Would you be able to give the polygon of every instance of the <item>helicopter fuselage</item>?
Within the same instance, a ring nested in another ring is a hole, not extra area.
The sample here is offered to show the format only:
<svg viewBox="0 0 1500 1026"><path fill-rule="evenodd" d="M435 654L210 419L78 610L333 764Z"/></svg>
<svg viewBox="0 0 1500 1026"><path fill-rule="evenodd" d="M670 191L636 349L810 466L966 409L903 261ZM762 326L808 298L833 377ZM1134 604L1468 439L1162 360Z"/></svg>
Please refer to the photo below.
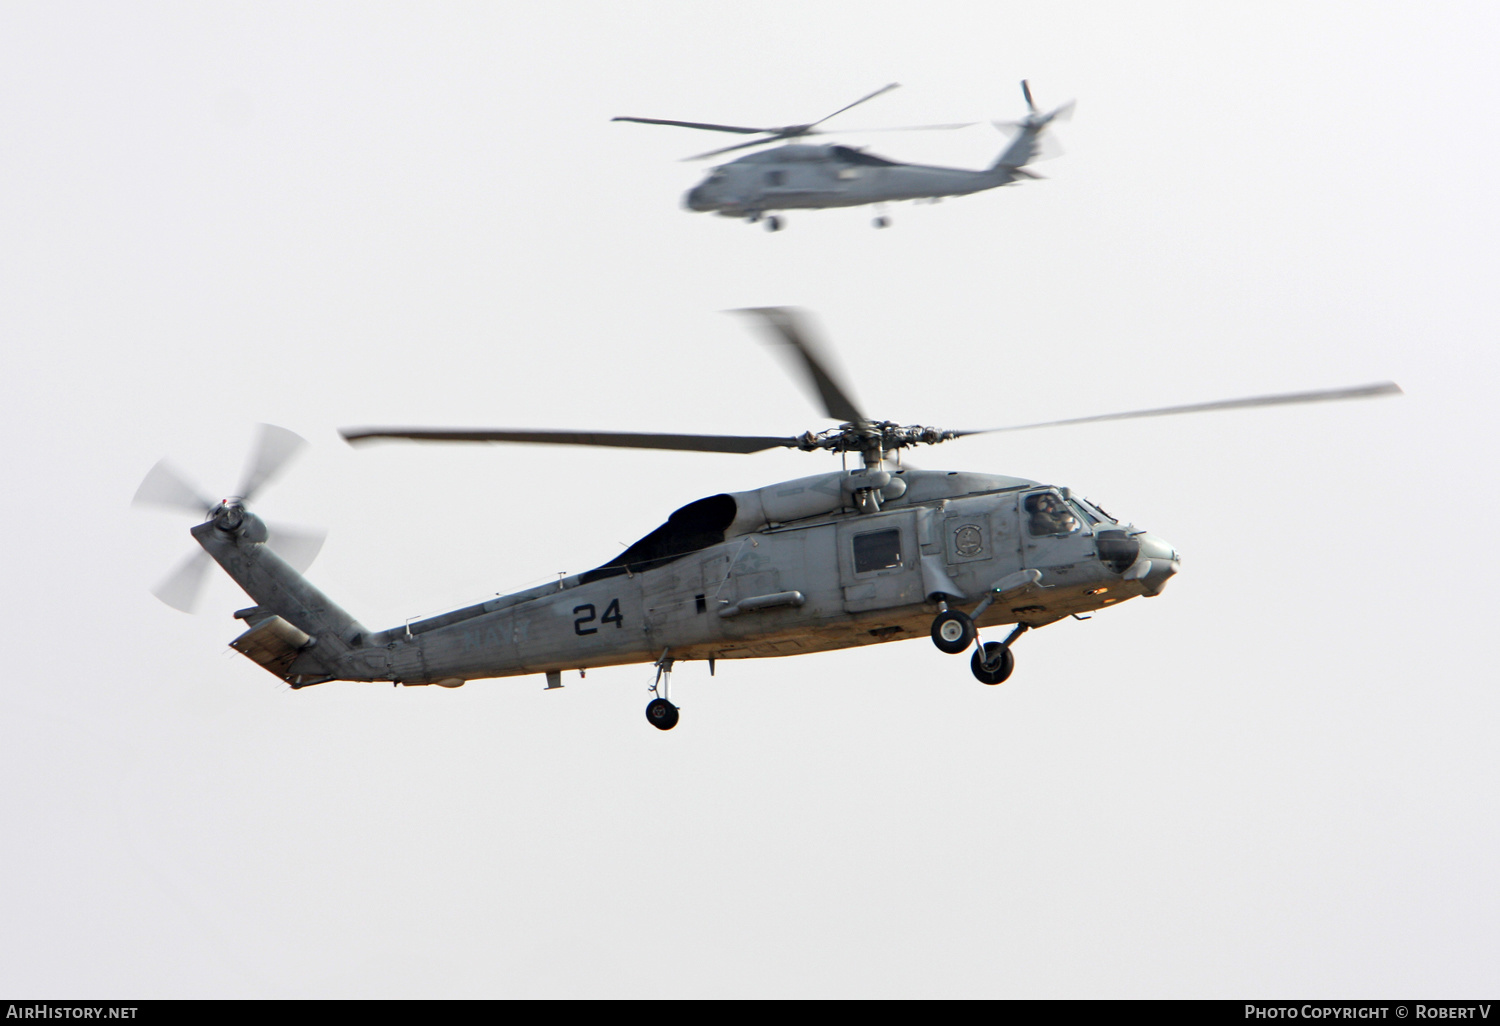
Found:
<svg viewBox="0 0 1500 1026"><path fill-rule="evenodd" d="M905 470L892 474L883 509L861 513L846 503L862 472L825 474L693 503L609 565L546 585L382 632L367 632L300 579L270 587L291 572L263 545L242 542L208 522L194 531L207 550L267 609L241 611L251 628L234 646L296 686L336 679L458 686L468 680L646 662L792 655L927 636L934 614L944 603L967 610L985 603L977 627L1022 623L1034 627L1159 591L1180 564L1172 546L1136 528L1114 522L1095 507L1037 482L991 475ZM276 642L268 622L271 608L294 629L293 643ZM302 585L314 598L288 602L287 595ZM269 640L259 646L241 643L259 629Z"/></svg>
<svg viewBox="0 0 1500 1026"><path fill-rule="evenodd" d="M850 147L794 144L752 154L714 169L707 178L686 195L684 202L688 209L734 217L756 217L765 212L795 209L817 209L965 195L1014 183L1031 173L1011 166L978 171L893 162Z"/></svg>

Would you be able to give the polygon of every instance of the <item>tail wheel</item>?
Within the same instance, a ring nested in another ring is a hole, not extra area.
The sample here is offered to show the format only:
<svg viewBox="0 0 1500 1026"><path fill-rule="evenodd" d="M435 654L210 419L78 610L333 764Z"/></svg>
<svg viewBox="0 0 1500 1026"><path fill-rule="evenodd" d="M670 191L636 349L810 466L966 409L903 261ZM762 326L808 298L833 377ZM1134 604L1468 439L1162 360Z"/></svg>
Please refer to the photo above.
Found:
<svg viewBox="0 0 1500 1026"><path fill-rule="evenodd" d="M977 680L987 685L997 685L1007 680L1014 669L1014 656L1009 646L996 642L989 642L976 649L971 660L971 671Z"/></svg>

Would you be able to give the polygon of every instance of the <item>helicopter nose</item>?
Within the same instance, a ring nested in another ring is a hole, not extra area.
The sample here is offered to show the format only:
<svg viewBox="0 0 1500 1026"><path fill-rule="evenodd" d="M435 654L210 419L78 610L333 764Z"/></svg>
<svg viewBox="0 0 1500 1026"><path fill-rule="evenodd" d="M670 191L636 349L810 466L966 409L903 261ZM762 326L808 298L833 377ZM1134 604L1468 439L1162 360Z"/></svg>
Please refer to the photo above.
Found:
<svg viewBox="0 0 1500 1026"><path fill-rule="evenodd" d="M1171 577L1180 571L1180 556L1173 546L1164 539L1149 533L1143 533L1134 538L1139 544L1139 555L1137 561L1125 573L1127 579L1140 580L1143 594L1148 597L1158 595Z"/></svg>
<svg viewBox="0 0 1500 1026"><path fill-rule="evenodd" d="M690 190L684 198L684 204L688 209L696 211L706 211L712 209L712 203L707 194L707 188L703 185L699 185Z"/></svg>

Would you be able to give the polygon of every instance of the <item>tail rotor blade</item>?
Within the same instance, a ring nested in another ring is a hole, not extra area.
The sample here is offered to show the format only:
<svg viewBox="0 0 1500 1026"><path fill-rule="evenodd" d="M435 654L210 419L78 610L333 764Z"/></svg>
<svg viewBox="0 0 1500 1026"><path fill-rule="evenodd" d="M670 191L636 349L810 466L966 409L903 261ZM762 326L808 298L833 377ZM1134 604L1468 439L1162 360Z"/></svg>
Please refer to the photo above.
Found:
<svg viewBox="0 0 1500 1026"><path fill-rule="evenodd" d="M316 559L326 539L326 531L306 528L293 528L277 523L267 523L269 537L267 543L271 549L298 573L304 573Z"/></svg>
<svg viewBox="0 0 1500 1026"><path fill-rule="evenodd" d="M215 502L204 495L184 478L167 460L163 459L153 466L141 483L132 500L132 505L153 505L190 512L202 516L215 506Z"/></svg>
<svg viewBox="0 0 1500 1026"><path fill-rule="evenodd" d="M202 592L211 560L207 553L200 550L189 557L153 589L152 593L167 605L187 613L192 613Z"/></svg>
<svg viewBox="0 0 1500 1026"><path fill-rule="evenodd" d="M290 430L269 424L262 424L259 437L246 468L237 496L247 502L263 487L276 476L300 449L307 445L305 440Z"/></svg>

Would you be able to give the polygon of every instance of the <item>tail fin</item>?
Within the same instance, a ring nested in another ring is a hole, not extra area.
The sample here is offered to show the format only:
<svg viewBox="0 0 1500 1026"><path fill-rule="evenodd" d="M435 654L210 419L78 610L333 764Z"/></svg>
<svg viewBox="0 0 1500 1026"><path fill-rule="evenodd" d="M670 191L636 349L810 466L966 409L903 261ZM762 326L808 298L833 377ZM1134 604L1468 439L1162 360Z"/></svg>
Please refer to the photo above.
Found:
<svg viewBox="0 0 1500 1026"><path fill-rule="evenodd" d="M202 547L258 605L236 613L250 628L231 644L235 649L295 687L347 678L354 650L362 646L368 635L366 629L264 544L267 534L264 522L239 506L225 504L208 520L190 531Z"/></svg>
<svg viewBox="0 0 1500 1026"><path fill-rule="evenodd" d="M992 172L1008 172L1015 174L1022 168L1042 156L1042 136L1045 129L1055 120L1068 120L1075 106L1075 102L1071 101L1045 114L1039 112L1033 102L1028 82L1022 81L1022 88L1029 110L1028 116L1018 122L996 122L996 127L1004 129L1019 128L1019 132L988 169Z"/></svg>

